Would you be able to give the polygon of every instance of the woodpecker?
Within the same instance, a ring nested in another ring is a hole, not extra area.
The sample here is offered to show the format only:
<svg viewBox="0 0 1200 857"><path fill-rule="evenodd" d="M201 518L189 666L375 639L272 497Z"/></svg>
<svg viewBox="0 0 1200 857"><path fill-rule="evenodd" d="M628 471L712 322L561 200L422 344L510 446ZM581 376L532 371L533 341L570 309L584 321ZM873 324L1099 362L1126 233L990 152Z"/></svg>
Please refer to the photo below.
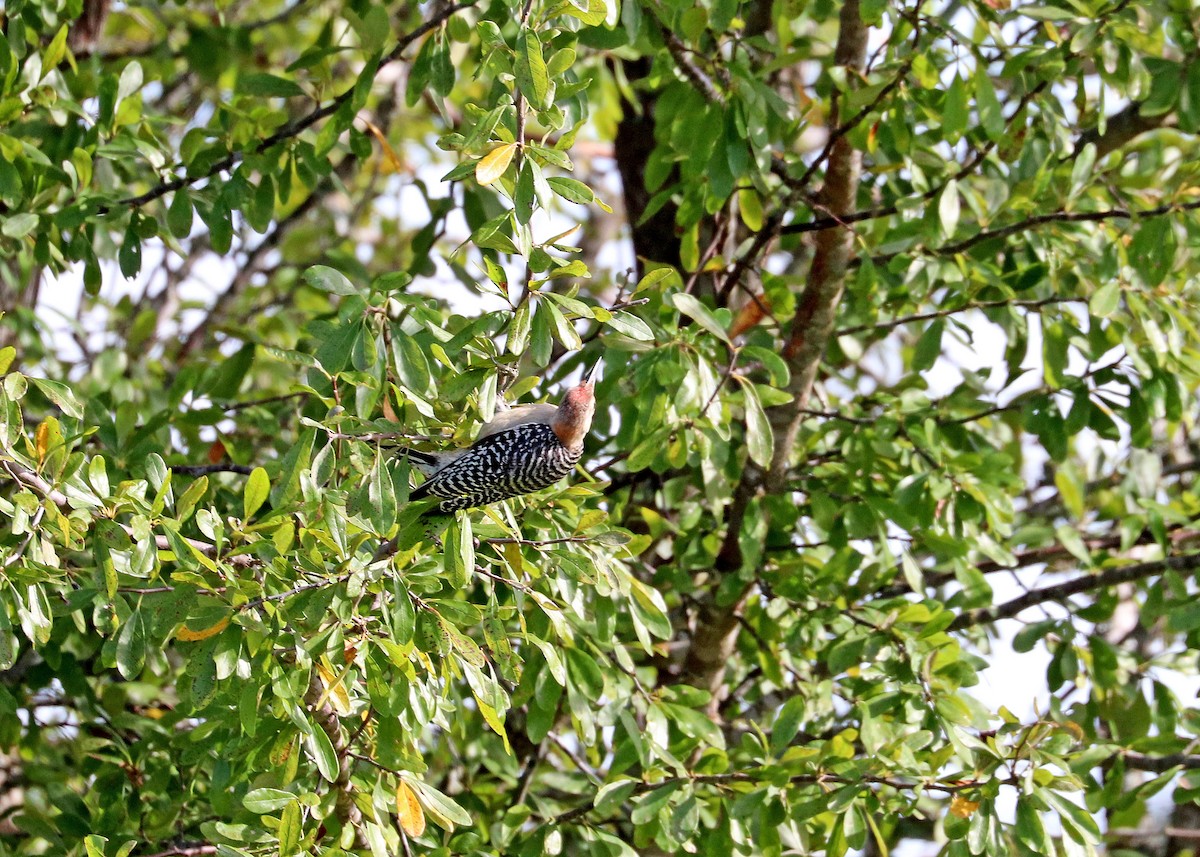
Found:
<svg viewBox="0 0 1200 857"><path fill-rule="evenodd" d="M406 448L405 453L427 479L410 494L410 499L440 498L439 511L448 512L480 506L536 491L551 485L570 473L581 458L584 439L591 426L595 408L593 365L580 384L567 392L559 405L537 404L515 406L499 413L482 428L473 444L465 449L433 453Z"/></svg>

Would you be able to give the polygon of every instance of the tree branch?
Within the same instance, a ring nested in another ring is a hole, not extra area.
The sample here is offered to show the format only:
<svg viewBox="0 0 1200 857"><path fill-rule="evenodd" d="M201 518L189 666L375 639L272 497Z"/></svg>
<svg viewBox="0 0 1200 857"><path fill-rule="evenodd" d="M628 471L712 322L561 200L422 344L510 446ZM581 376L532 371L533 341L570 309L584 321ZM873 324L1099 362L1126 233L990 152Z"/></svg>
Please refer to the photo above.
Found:
<svg viewBox="0 0 1200 857"><path fill-rule="evenodd" d="M1139 220L1200 209L1200 200L1186 203L1170 203L1147 209L1135 210L1114 208L1095 212L1076 212L1058 211L1029 217L1004 227L983 231L960 242L923 250L926 254L936 256L953 256L988 240L1004 238L1049 223L1072 222L1100 222L1115 219ZM884 264L900 255L912 253L911 249L872 256L872 263Z"/></svg>
<svg viewBox="0 0 1200 857"><path fill-rule="evenodd" d="M839 337L868 331L889 330L915 322L945 317L974 310L980 310L1010 307L1017 308L1038 309L1050 305L1075 302L1086 303L1084 298L1048 297L1043 299L1027 300L1002 299L968 304L957 307L905 316L878 323L857 325L836 330L832 336Z"/></svg>
<svg viewBox="0 0 1200 857"><path fill-rule="evenodd" d="M332 115L354 96L356 85L348 88L330 102L285 125L278 131L259 142L253 149L253 154L261 154L276 144L296 136L311 126ZM235 166L243 157L243 152L230 152L227 156L214 164L205 172L195 175L183 175L171 180L162 182L149 190L139 195L121 199L118 204L133 207L138 207L172 192L216 175ZM463 0L438 10L430 19L399 39L395 47L381 59L376 72L399 59L408 46L427 33L435 29L456 13L475 5L479 0ZM95 211L99 216L111 212L111 206L103 205Z"/></svg>
<svg viewBox="0 0 1200 857"><path fill-rule="evenodd" d="M1158 773L1164 773L1175 768L1182 768L1191 770L1200 769L1200 755L1180 752L1163 756L1152 756L1144 753L1133 751L1124 751L1119 754L1124 760L1127 767L1137 770Z"/></svg>
<svg viewBox="0 0 1200 857"><path fill-rule="evenodd" d="M976 564L973 568L985 575L1001 572L1014 571L1036 565L1076 559L1074 555L1063 545L1055 543L1048 545L1030 548L1014 555L1014 562L1006 564L991 560ZM1124 536L1120 533L1113 533L1102 536L1082 539L1084 546L1091 552L1119 549L1124 545ZM1168 529L1168 538L1171 544L1177 546L1200 538L1200 532L1180 524L1172 524ZM898 580L870 594L871 600L894 597L912 591L906 580ZM954 571L938 571L923 575L924 587L933 588L947 584L956 579ZM1153 533L1146 529L1129 547L1153 544L1157 543ZM898 578L902 576L902 570L898 567L894 573Z"/></svg>
<svg viewBox="0 0 1200 857"><path fill-rule="evenodd" d="M793 775L787 782L794 786L823 785L842 785L881 786L901 791L933 791L951 795L981 787L987 780L958 780L946 783L929 780L914 780L878 775L866 775L855 778L825 773ZM653 783L641 782L634 787L631 796L638 796L680 784L722 786L731 784L748 783L757 784L764 781L748 773L720 774L699 775L688 777L668 777ZM594 800L552 818L546 822L554 826L569 823L585 815L596 807ZM1000 784L1009 785L1015 784L1004 779Z"/></svg>
<svg viewBox="0 0 1200 857"><path fill-rule="evenodd" d="M330 786L336 792L335 815L343 825L350 825L354 828L355 847L366 849L368 845L363 827L363 814L354 799L354 790L350 784L353 762L349 753L349 745L341 730L339 718L328 701L321 702L327 696L317 670L311 667L309 687L305 695L305 701L310 708L317 726L328 736L339 762L338 778Z"/></svg>
<svg viewBox="0 0 1200 857"><path fill-rule="evenodd" d="M793 373L789 389L794 402L769 411L776 449L766 480L767 491L782 490L799 427L833 323L850 254L852 233L844 227L820 233L808 283L800 299L794 327L785 354ZM710 714L717 711L725 668L736 644L741 608L749 588L732 604L718 604L711 593L701 607L684 661L680 682L713 691ZM851 210L857 191L862 157L843 133L832 143L820 203L835 217ZM739 570L742 564L740 540L748 507L765 480L756 466L747 462L726 514L726 533L715 563L716 572L727 574ZM859 0L845 0L840 13L838 38L833 60L852 75L861 74L865 62L868 28L861 18ZM839 125L839 105L836 94L831 105L830 126Z"/></svg>
<svg viewBox="0 0 1200 857"><path fill-rule="evenodd" d="M8 449L0 449L0 455L8 456L0 459L0 467L4 470L16 481L32 489L41 496L61 508L68 508L69 500L66 494L56 489L37 473L15 459ZM216 559L219 551L215 545L192 538L185 538L182 540L204 555ZM247 554L242 554L220 559L236 568L244 568L254 566L260 562L257 558ZM171 543L165 535L155 536L156 550L173 551ZM125 524L118 524L132 539L134 535L133 528Z"/></svg>
<svg viewBox="0 0 1200 857"><path fill-rule="evenodd" d="M1106 119L1104 132L1102 134L1097 127L1082 133L1077 140L1074 152L1077 156L1087 144L1095 144L1097 159L1102 158L1125 145L1142 134L1163 126L1171 119L1172 113L1168 112L1157 116L1146 117L1141 114L1142 102L1136 101L1131 103L1122 110Z"/></svg>
<svg viewBox="0 0 1200 857"><path fill-rule="evenodd" d="M1200 568L1200 553L1195 553L1107 569L1096 574L1083 575L1066 582L1033 590L1000 605L972 610L959 615L949 626L947 630L955 631L1014 617L1026 609L1043 603L1064 601L1072 595L1151 577L1170 571L1190 571Z"/></svg>
<svg viewBox="0 0 1200 857"><path fill-rule="evenodd" d="M675 33L659 21L660 30L669 51L677 66L699 92L711 103L720 105L724 103L724 99L711 80L687 55L688 49Z"/></svg>

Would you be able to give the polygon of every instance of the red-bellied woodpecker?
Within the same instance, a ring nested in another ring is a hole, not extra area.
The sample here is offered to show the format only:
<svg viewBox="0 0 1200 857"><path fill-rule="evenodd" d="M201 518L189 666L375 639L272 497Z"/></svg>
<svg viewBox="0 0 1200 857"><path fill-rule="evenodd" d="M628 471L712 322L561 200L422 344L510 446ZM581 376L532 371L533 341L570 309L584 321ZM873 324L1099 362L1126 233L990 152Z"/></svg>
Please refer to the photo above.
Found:
<svg viewBox="0 0 1200 857"><path fill-rule="evenodd" d="M481 429L475 442L466 449L435 453L406 449L409 459L429 478L411 493L410 499L441 498L439 508L443 513L470 508L533 492L552 485L572 471L582 455L584 438L590 428L595 408L593 365L579 385L568 391L559 405L537 404L516 406L499 413Z"/></svg>

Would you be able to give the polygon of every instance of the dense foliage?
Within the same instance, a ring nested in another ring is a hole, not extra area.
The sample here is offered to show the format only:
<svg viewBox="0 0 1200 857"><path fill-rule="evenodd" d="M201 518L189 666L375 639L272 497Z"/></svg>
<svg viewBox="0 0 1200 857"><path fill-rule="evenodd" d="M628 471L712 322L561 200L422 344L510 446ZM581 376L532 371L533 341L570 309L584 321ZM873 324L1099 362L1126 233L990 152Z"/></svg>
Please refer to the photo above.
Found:
<svg viewBox="0 0 1200 857"><path fill-rule="evenodd" d="M0 43L0 516L0 855L675 854L1181 855L1194 849L1200 711L1192 697L1200 652L1196 463L1200 247L1200 20L1186 0L701 0L433 0L427 4L337 0L146 2L7 0ZM448 518L421 517L398 441L430 449L465 444L503 402L553 401L597 357L600 406L580 472L551 490ZM978 701L980 671L1004 663L1005 706Z"/></svg>

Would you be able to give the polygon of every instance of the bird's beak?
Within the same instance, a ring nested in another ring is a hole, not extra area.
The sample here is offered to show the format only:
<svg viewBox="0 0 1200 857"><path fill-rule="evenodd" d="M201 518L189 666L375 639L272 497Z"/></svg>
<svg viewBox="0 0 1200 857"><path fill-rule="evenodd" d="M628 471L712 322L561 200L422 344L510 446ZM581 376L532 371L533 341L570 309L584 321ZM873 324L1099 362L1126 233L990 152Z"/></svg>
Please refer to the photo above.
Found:
<svg viewBox="0 0 1200 857"><path fill-rule="evenodd" d="M600 358L598 358L585 373L583 377L582 384L593 384L593 378L600 364Z"/></svg>

